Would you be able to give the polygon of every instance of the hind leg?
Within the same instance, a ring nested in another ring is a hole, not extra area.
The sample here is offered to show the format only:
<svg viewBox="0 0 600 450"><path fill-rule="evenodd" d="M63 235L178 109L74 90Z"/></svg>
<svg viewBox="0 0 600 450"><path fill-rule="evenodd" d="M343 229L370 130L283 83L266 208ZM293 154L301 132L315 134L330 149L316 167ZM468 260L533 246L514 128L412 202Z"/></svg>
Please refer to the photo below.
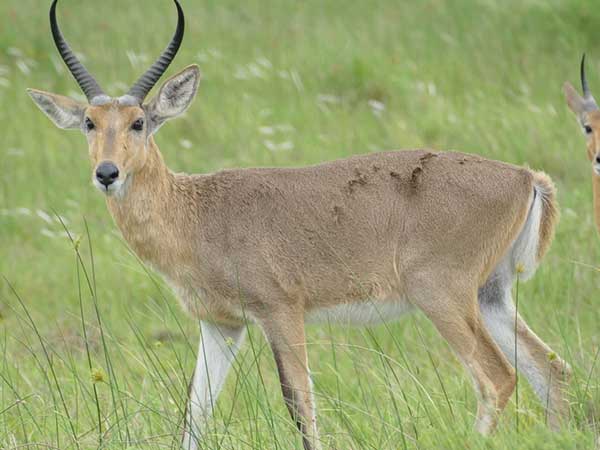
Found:
<svg viewBox="0 0 600 450"><path fill-rule="evenodd" d="M457 355L471 375L478 398L478 409L475 427L481 434L489 434L494 430L499 413L503 410L514 389L516 381L515 371L487 331L480 316L475 289L463 289L452 288L422 290L411 297L413 301L429 318Z"/></svg>
<svg viewBox="0 0 600 450"><path fill-rule="evenodd" d="M547 411L548 422L551 428L555 429L559 428L561 423L568 417L569 409L568 401L565 390L570 374L570 369L567 363L557 356L555 352L534 333L516 311L512 299L510 281L503 281L497 277L491 279L479 292L480 309L488 330L513 366L517 367L518 371L523 373ZM517 341L517 361L515 365L515 324Z"/></svg>

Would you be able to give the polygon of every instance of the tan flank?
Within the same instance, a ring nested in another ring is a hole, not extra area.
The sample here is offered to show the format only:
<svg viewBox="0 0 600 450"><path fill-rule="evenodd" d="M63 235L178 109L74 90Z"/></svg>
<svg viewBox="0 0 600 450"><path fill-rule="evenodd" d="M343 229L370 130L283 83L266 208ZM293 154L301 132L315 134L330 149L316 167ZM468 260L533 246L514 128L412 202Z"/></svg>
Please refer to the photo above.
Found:
<svg viewBox="0 0 600 450"><path fill-rule="evenodd" d="M192 65L166 81L155 98L145 103L145 96L171 61L183 35L183 14L178 3L179 27L165 55L124 97L108 97L74 56L60 35L54 33L62 55L88 98L89 104L31 89L32 100L60 127L80 129L88 139L93 184L106 195L107 205L123 235L135 253L167 279L191 316L200 321L202 331L196 369L192 380L182 443L183 449L199 449L218 394L243 339L247 322L256 323L264 332L276 360L284 399L303 437L305 449L321 449L304 332L305 323L371 324L398 318L403 313L417 308L429 317L471 375L478 398L476 429L490 434L515 387L515 319L518 338L518 366L541 399L552 427L558 427L569 411L563 389L570 369L531 331L515 311L510 292L516 278L530 278L551 242L558 217L554 185L543 173L462 153L413 150L369 154L302 168L239 169L192 175L170 172L152 136L165 121L184 112L196 93L201 73ZM51 12L52 29L57 30L54 1Z"/></svg>

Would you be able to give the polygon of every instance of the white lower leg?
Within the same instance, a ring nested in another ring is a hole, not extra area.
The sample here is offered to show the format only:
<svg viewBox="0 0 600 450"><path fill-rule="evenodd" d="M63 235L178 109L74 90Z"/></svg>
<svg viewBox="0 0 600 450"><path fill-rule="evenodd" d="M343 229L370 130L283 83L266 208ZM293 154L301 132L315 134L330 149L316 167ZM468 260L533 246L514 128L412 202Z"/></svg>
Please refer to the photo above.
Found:
<svg viewBox="0 0 600 450"><path fill-rule="evenodd" d="M320 434L318 434L317 424L316 405L314 394L314 385L311 374L310 375L310 368L309 371L310 392L311 398L311 423L310 425L312 429L312 435L316 437ZM317 439L313 444L316 450L321 449L320 443Z"/></svg>
<svg viewBox="0 0 600 450"><path fill-rule="evenodd" d="M520 340L517 333L516 359L515 356L515 318L516 312L508 292L508 301L492 305L482 306L481 311L488 330L513 366L520 372L524 374L536 394L544 404L548 395L549 386L547 376L537 364L530 351L524 342Z"/></svg>
<svg viewBox="0 0 600 450"><path fill-rule="evenodd" d="M195 370L190 388L190 396L186 414L185 424L182 447L187 450L198 450L202 427L212 413L219 393L224 383L230 367L245 337L245 326L233 328L218 325L207 322L200 322L201 333L200 342Z"/></svg>

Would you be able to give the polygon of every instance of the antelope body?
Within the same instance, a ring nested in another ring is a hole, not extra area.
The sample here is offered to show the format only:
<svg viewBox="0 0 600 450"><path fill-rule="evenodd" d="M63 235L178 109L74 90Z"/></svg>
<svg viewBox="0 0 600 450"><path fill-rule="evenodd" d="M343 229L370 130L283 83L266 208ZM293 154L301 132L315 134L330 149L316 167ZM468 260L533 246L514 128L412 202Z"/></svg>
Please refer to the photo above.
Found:
<svg viewBox="0 0 600 450"><path fill-rule="evenodd" d="M182 113L192 101L198 86L199 70L193 65L166 81L155 98L144 105L144 97L171 61L183 34L183 14L178 3L179 23L168 57L160 59L126 96L114 99L105 95L69 50L56 25L54 0L50 21L58 49L90 101L88 106L54 94L30 89L33 100L59 127L83 129L90 148L94 184L107 195L108 208L129 245L146 262L166 277L191 315L200 321L202 331L197 364L191 386L182 446L187 449L200 448L206 419L210 416L228 370L244 338L246 321L254 322L264 331L277 363L284 399L308 449L320 449L304 333L304 322L378 323L415 308L422 310L448 342L472 376L478 398L477 429L484 434L492 431L515 386L515 323L518 342L517 363L548 410L550 424L556 428L568 410L563 388L569 369L562 359L548 360L551 349L537 337L515 311L510 290L516 277L529 278L551 243L557 216L554 187L545 174L467 154L421 150L376 153L297 169L238 169L203 175L174 174L167 168L152 135L166 119Z"/></svg>
<svg viewBox="0 0 600 450"><path fill-rule="evenodd" d="M585 54L581 61L580 72L583 94L581 97L569 82L565 82L563 90L565 94L567 103L569 107L577 117L583 132L586 137L587 156L592 165L593 206L595 223L598 231L600 234L600 110L589 88L585 74Z"/></svg>

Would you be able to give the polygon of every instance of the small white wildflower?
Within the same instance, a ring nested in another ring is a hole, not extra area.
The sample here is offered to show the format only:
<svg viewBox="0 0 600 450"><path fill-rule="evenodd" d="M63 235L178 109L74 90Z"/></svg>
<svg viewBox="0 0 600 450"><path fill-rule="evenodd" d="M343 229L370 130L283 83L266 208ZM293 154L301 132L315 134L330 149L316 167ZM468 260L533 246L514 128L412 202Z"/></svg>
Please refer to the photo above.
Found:
<svg viewBox="0 0 600 450"><path fill-rule="evenodd" d="M126 53L131 65L134 67L142 65L147 65L149 59L147 55L143 53L136 53L135 51L131 50L127 50Z"/></svg>
<svg viewBox="0 0 600 450"><path fill-rule="evenodd" d="M293 149L294 147L294 143L291 141L285 141L281 143L280 142L278 149L279 150L284 151L288 151Z"/></svg>
<svg viewBox="0 0 600 450"><path fill-rule="evenodd" d="M248 70L254 77L259 78L266 78L266 75L263 69L261 69L258 65L254 63L250 63L248 66Z"/></svg>
<svg viewBox="0 0 600 450"><path fill-rule="evenodd" d="M32 212L30 209L23 207L18 207L20 208L16 208L15 212L20 215L29 216L33 215L32 214Z"/></svg>
<svg viewBox="0 0 600 450"><path fill-rule="evenodd" d="M266 58L262 57L261 57L257 59L257 63L266 68L270 69L273 67L271 62Z"/></svg>
<svg viewBox="0 0 600 450"><path fill-rule="evenodd" d="M192 143L190 140L186 139L181 139L179 142L182 147L186 149L191 149L193 144Z"/></svg>
<svg viewBox="0 0 600 450"><path fill-rule="evenodd" d="M207 51L211 54L210 55L215 59L220 59L222 58L222 54L218 49L212 48Z"/></svg>
<svg viewBox="0 0 600 450"><path fill-rule="evenodd" d="M7 49L7 53L12 56L19 57L23 55L23 52L18 48L14 47L10 47Z"/></svg>
<svg viewBox="0 0 600 450"><path fill-rule="evenodd" d="M50 58L53 66L57 74L61 74L64 72L64 68L63 63L59 58L54 55L51 55Z"/></svg>
<svg viewBox="0 0 600 450"><path fill-rule="evenodd" d="M54 223L53 222L52 217L42 210L39 209L35 211L38 216L39 217L47 223L50 224Z"/></svg>
<svg viewBox="0 0 600 450"><path fill-rule="evenodd" d="M575 218L579 215L573 209L569 208L564 208L563 213L564 214L574 218Z"/></svg>
<svg viewBox="0 0 600 450"><path fill-rule="evenodd" d="M262 126L260 127L259 128L259 132L264 135L273 135L275 130L274 129L273 127L267 126Z"/></svg>
<svg viewBox="0 0 600 450"><path fill-rule="evenodd" d="M249 74L245 67L237 66L234 73L234 78L242 80L246 80L250 78Z"/></svg>
<svg viewBox="0 0 600 450"><path fill-rule="evenodd" d="M369 106L371 107L372 111L376 116L380 116L383 112L385 109L385 104L382 102L372 99L368 101Z"/></svg>
<svg viewBox="0 0 600 450"><path fill-rule="evenodd" d="M294 145L292 141L285 141L280 143L276 143L271 140L265 140L264 143L268 150L275 152L280 151L288 151L293 149Z"/></svg>
<svg viewBox="0 0 600 450"><path fill-rule="evenodd" d="M19 70L25 75L27 76L30 75L31 71L30 67L27 64L24 60L17 60L16 65Z"/></svg>
<svg viewBox="0 0 600 450"><path fill-rule="evenodd" d="M457 43L456 39L451 35L443 31L439 33L442 40L448 44L451 45L456 45Z"/></svg>
<svg viewBox="0 0 600 450"><path fill-rule="evenodd" d="M75 52L75 54L77 57L81 62L85 62L87 60L87 56L86 58L85 54L79 52Z"/></svg>
<svg viewBox="0 0 600 450"><path fill-rule="evenodd" d="M437 90L436 86L433 82L429 82L427 86L427 90L429 95L431 96L435 96L437 92Z"/></svg>
<svg viewBox="0 0 600 450"><path fill-rule="evenodd" d="M290 132L294 132L295 130L295 128L290 124L280 124L275 127L278 131L283 133Z"/></svg>
<svg viewBox="0 0 600 450"><path fill-rule="evenodd" d="M321 103L323 103L336 104L341 103L341 98L337 96L330 94L319 94L317 97L317 101Z"/></svg>
<svg viewBox="0 0 600 450"><path fill-rule="evenodd" d="M304 87L300 76L298 72L294 69L293 68L290 72L291 78L296 88L299 92L303 92L304 91Z"/></svg>
<svg viewBox="0 0 600 450"><path fill-rule="evenodd" d="M268 150L272 151L276 151L277 149L277 144L270 140L266 140L265 139L264 144Z"/></svg>
<svg viewBox="0 0 600 450"><path fill-rule="evenodd" d="M40 231L40 232L42 235L52 239L56 237L56 234L50 230L46 228L42 228Z"/></svg>

